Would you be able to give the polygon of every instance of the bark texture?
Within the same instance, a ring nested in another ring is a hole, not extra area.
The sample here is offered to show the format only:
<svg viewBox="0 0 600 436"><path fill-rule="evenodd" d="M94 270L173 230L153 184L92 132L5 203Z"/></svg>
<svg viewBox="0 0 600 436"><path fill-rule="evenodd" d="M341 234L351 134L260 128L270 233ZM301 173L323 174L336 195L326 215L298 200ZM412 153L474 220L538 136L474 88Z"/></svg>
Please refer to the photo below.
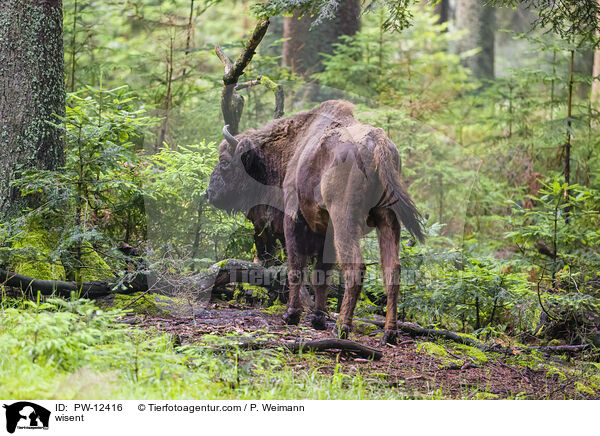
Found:
<svg viewBox="0 0 600 436"><path fill-rule="evenodd" d="M484 79L490 79L494 77L494 46L495 24L495 10L489 6L485 6L485 0L458 0L456 7L456 25L458 29L469 31L457 44L457 50L459 53L481 47L481 51L475 55L465 58L462 62L464 66L470 69L477 78Z"/></svg>
<svg viewBox="0 0 600 436"><path fill-rule="evenodd" d="M340 3L335 18L331 21L324 21L311 27L313 20L310 16L306 15L299 20L297 16L284 18L283 32L285 40L283 46L282 61L283 65L289 67L293 73L306 77L323 69L322 60L320 53L325 53L329 54L333 52L335 43L340 42L341 35L354 35L360 28L360 0L347 0Z"/></svg>
<svg viewBox="0 0 600 436"><path fill-rule="evenodd" d="M9 216L16 214L23 206L20 193L9 185L19 171L31 168L54 169L64 162L64 142L62 128L53 126L47 122L61 124L57 116L64 116L65 108L64 54L62 34L62 0L3 0L0 4L0 215Z"/></svg>

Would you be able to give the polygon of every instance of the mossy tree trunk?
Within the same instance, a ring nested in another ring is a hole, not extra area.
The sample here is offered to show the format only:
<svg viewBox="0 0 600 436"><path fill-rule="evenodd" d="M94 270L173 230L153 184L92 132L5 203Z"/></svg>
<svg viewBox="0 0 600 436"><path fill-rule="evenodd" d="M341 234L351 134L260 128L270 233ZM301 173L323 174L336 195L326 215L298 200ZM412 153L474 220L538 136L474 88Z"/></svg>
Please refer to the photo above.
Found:
<svg viewBox="0 0 600 436"><path fill-rule="evenodd" d="M47 123L61 124L57 116L65 116L65 102L64 54L62 34L62 0L1 0L0 5L0 216L14 216L25 204L18 191L8 185L21 171L29 168L54 169L64 162L64 140L63 129Z"/></svg>
<svg viewBox="0 0 600 436"><path fill-rule="evenodd" d="M457 43L457 50L459 53L481 47L481 51L475 55L465 58L462 62L464 66L470 69L477 78L484 79L492 79L494 76L494 47L495 25L495 10L490 6L485 6L486 0L458 0L456 4L456 27L461 30L466 30L469 32Z"/></svg>

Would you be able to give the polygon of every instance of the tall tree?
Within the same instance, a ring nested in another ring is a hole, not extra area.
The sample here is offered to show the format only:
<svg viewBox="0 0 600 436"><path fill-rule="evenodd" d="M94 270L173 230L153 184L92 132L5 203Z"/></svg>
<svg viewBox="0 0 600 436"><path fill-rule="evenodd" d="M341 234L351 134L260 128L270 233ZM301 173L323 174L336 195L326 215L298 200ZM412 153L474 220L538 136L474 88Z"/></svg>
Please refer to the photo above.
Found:
<svg viewBox="0 0 600 436"><path fill-rule="evenodd" d="M591 97L593 108L596 110L600 110L600 47L596 46L594 53L593 70L593 79L591 91ZM596 36L600 41L600 32L596 30ZM600 8L600 0L598 0L598 5Z"/></svg>
<svg viewBox="0 0 600 436"><path fill-rule="evenodd" d="M304 14L299 20L298 15L284 18L284 40L282 61L283 65L289 67L291 71L301 76L306 77L313 73L322 71L322 61L320 53L332 53L334 49L334 44L340 41L341 35L354 35L360 28L360 0L347 0L340 3L333 19L319 19L317 23L309 14Z"/></svg>
<svg viewBox="0 0 600 436"><path fill-rule="evenodd" d="M473 56L468 57L463 60L463 65L471 70L476 77L481 78L494 78L494 46L495 24L495 10L491 7L485 5L487 0L458 0L456 4L456 24L457 28L469 32L457 43L457 50L460 52L481 48L480 52Z"/></svg>
<svg viewBox="0 0 600 436"><path fill-rule="evenodd" d="M8 185L17 176L19 171L32 168L53 169L64 162L64 140L59 118L65 114L65 86L62 17L62 0L3 0L0 4L0 214L7 216L15 215L23 205L18 191Z"/></svg>
<svg viewBox="0 0 600 436"><path fill-rule="evenodd" d="M592 103L595 110L600 110L600 48L595 48L594 54L593 75L594 79L592 83Z"/></svg>

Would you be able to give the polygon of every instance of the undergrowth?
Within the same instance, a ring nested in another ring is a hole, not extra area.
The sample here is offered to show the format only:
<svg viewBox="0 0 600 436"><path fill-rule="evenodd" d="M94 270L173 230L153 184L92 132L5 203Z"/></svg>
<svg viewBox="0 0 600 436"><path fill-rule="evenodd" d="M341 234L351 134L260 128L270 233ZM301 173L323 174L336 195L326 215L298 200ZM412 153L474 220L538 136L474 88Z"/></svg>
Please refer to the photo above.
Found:
<svg viewBox="0 0 600 436"><path fill-rule="evenodd" d="M406 398L404 394L379 383L365 380L360 373L349 375L337 364L333 375L318 372L323 360L313 355L304 355L302 368L291 365L291 356L283 351L273 350L244 351L229 347L225 351L220 345L229 339L206 336L201 344L175 346L172 337L158 331L131 328L117 322L123 314L120 310L101 311L92 301L82 299L69 301L53 298L42 302L3 299L0 315L0 397L15 399L221 399L379 399Z"/></svg>

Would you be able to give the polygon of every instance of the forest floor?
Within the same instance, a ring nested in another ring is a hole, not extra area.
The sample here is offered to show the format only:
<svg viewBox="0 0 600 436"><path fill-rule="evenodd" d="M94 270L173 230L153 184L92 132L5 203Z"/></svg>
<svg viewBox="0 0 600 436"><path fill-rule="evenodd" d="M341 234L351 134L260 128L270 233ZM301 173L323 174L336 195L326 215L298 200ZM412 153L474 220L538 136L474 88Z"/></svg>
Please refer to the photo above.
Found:
<svg viewBox="0 0 600 436"><path fill-rule="evenodd" d="M351 377L362 377L362 381L395 390L404 398L491 399L600 399L600 364L579 359L573 356L546 355L537 351L513 347L513 353L485 352L475 348L447 341L432 341L400 335L396 345L380 346L381 330L369 324L359 324L349 339L383 351L383 359L376 361L352 356L338 351L320 353L317 364L305 354L291 354L283 345L293 341L333 338L334 320L330 322L326 331L315 331L304 319L299 326L285 326L277 310L251 307L229 302L214 302L204 309L193 309L194 316L164 311L152 314L128 313L121 322L139 328L156 330L169 333L182 345L204 343L208 337L225 337L239 344L240 338L256 340L268 339L270 344L281 344L280 352L286 354L287 366L293 368L295 373L315 371L324 376L339 371ZM252 359L246 352L244 359Z"/></svg>

